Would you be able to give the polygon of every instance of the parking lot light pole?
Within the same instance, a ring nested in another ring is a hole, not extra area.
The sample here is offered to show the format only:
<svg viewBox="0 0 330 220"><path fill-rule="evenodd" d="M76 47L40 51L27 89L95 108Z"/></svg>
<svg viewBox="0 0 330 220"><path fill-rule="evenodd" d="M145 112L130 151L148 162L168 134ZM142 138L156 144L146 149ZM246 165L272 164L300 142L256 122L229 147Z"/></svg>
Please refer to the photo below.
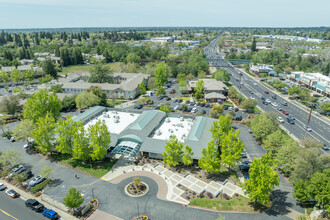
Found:
<svg viewBox="0 0 330 220"><path fill-rule="evenodd" d="M95 199L94 195L94 191L93 190L96 188L92 188L92 192L93 199Z"/></svg>

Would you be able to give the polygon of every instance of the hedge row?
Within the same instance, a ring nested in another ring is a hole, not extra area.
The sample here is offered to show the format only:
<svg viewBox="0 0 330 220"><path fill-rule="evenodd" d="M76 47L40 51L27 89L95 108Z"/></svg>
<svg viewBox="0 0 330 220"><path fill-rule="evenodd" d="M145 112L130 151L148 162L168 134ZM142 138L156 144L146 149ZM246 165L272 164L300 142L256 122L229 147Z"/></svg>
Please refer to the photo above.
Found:
<svg viewBox="0 0 330 220"><path fill-rule="evenodd" d="M30 189L30 190L34 195L35 193L40 191L48 185L51 181L51 179L46 179L46 180L35 186Z"/></svg>

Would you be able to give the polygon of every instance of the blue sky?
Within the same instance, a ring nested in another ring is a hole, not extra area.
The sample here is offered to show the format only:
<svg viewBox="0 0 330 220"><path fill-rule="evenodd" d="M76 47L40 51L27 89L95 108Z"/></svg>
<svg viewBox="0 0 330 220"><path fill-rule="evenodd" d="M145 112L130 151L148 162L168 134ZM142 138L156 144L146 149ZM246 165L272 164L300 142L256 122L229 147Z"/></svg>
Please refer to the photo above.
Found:
<svg viewBox="0 0 330 220"><path fill-rule="evenodd" d="M0 0L0 29L7 28L33 28L76 27L137 27L160 26L193 26L242 27L300 27L323 26L330 26L330 0L243 0Z"/></svg>

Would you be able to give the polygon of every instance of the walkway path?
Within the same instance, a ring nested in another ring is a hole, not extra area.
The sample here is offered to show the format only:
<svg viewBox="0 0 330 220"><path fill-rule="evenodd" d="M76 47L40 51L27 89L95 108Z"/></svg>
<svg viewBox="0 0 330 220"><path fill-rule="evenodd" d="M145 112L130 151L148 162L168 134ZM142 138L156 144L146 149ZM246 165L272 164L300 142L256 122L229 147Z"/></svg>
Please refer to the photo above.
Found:
<svg viewBox="0 0 330 220"><path fill-rule="evenodd" d="M214 197L221 193L224 193L232 197L235 193L246 197L241 187L239 187L228 181L226 181L223 183L211 181L210 183L206 183L202 181L190 174L183 176L171 171L160 165L153 166L149 165L139 166L127 165L129 166L122 166L121 169L115 169L115 171L111 170L109 173L102 177L102 179L110 182L116 184L125 179L129 177L138 176L140 175L150 177L156 181L160 189L157 195L159 199L167 200L184 204L189 204L189 201L185 199L181 196L185 191L179 188L178 185L182 185L187 188L199 194L206 192L211 193Z"/></svg>

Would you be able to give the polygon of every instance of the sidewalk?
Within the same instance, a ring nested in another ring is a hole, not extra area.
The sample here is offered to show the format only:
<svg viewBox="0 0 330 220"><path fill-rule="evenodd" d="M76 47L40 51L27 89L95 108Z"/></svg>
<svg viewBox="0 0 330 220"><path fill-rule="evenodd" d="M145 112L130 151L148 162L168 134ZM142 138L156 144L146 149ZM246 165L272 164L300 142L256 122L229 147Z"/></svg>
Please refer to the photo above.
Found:
<svg viewBox="0 0 330 220"><path fill-rule="evenodd" d="M36 197L31 194L24 191L11 184L6 181L2 179L1 178L1 182L3 182L7 187L7 189L13 189L20 194L20 199L24 200L25 201L28 199L34 199L45 205L46 208L50 208L51 209L58 213L58 215L62 218L60 219L69 220L74 220L78 219L76 218L65 211L63 210L66 210L66 207L61 203L57 201L53 200L48 196L43 194L39 197Z"/></svg>

